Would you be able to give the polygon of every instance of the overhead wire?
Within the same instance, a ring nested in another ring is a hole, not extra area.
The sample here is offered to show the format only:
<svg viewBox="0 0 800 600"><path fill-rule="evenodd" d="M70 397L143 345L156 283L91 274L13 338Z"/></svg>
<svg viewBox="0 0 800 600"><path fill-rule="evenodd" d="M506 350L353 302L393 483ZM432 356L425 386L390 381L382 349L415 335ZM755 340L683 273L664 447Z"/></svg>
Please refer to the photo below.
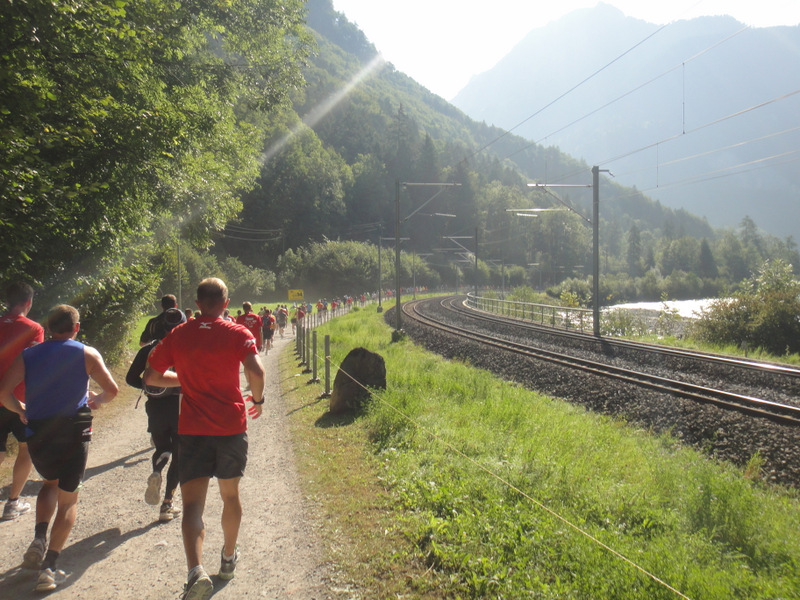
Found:
<svg viewBox="0 0 800 600"><path fill-rule="evenodd" d="M717 41L651 79L598 107L530 144L504 157L510 158L561 132L638 91L704 55L748 30L751 26L745 26ZM651 149L729 120L789 98L800 93L798 89L721 117L689 130L685 129L685 117L681 133L670 136L627 152L595 162L606 165ZM486 149L584 84L665 28L664 25L543 107L473 153L469 158ZM658 186L650 189L662 189L666 187L729 176L736 173L716 174L725 171L729 171L753 164L762 163L783 156L779 154L732 166L728 168L703 174L678 182ZM794 131L800 128L794 127L782 131L685 157L657 164L656 168L674 164L766 139ZM583 168L561 176L553 181L563 181L586 172L589 168ZM561 202L561 198L552 195ZM702 179L709 175L713 176Z"/></svg>
<svg viewBox="0 0 800 600"><path fill-rule="evenodd" d="M243 233L273 233L282 231L282 228L267 228L263 229L255 228L251 228L235 224L229 223L224 228Z"/></svg>
<svg viewBox="0 0 800 600"><path fill-rule="evenodd" d="M251 242L258 242L263 243L272 241L276 241L282 239L281 235L271 237L261 238L249 238L232 235L224 233L225 232L213 232L213 234L223 238Z"/></svg>
<svg viewBox="0 0 800 600"><path fill-rule="evenodd" d="M660 185L655 188L648 188L647 191L703 182L749 172L770 166L784 164L788 164L800 159L800 150L793 150L766 157L763 157L735 165L695 175L683 180L664 185ZM767 165L762 163L790 156L795 156L795 158ZM728 172L743 167L753 167L751 168L737 171L734 173Z"/></svg>
<svg viewBox="0 0 800 600"><path fill-rule="evenodd" d="M621 159L652 148L665 143L702 130L759 109L763 108L780 101L785 100L800 93L800 88L787 93L729 114L686 131L646 145L631 151L608 158L600 162L605 165L609 164Z"/></svg>
<svg viewBox="0 0 800 600"><path fill-rule="evenodd" d="M684 67L688 63L693 61L710 51L737 36L751 27L744 26L732 34L704 49L684 61L669 68L658 75L591 111L578 118L564 126L544 136L538 140L504 157L509 158L534 146L565 130L636 92L648 86L669 74Z"/></svg>
<svg viewBox="0 0 800 600"><path fill-rule="evenodd" d="M687 156L663 162L657 164L661 167L668 166L695 159L738 148L796 131L800 131L800 126L796 126L776 132L715 148ZM619 172L615 170L616 176L623 176L639 172L646 169L645 168ZM648 171L652 167L645 167Z"/></svg>
<svg viewBox="0 0 800 600"><path fill-rule="evenodd" d="M611 66L638 47L665 29L670 24L665 24L660 27L632 46L605 65L601 67L591 74L533 113L480 148L468 156L464 158L461 162L468 160L496 143L548 108L564 98Z"/></svg>
<svg viewBox="0 0 800 600"><path fill-rule="evenodd" d="M598 164L608 165L620 160L650 149L656 148L663 144L675 140L748 113L771 105L775 103L792 97L800 93L800 88L771 99L734 112L681 133L672 135L655 142L650 143L636 149L598 161ZM563 175L555 181L561 181L569 179L587 171L589 169L585 167ZM785 132L791 131L798 128L788 128Z"/></svg>

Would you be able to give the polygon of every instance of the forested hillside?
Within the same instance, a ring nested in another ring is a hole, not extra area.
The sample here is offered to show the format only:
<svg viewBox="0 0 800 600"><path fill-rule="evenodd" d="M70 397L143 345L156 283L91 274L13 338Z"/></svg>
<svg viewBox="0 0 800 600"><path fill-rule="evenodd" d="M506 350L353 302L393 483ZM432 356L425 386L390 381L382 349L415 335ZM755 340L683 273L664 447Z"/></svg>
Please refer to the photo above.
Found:
<svg viewBox="0 0 800 600"><path fill-rule="evenodd" d="M115 351L122 347L125 328L163 292L182 293L187 305L199 277L218 274L228 282L234 302L284 296L287 288L305 288L309 296L360 293L378 288L378 239L395 236L395 199L399 196L403 243L401 286L463 283L585 287L591 264L590 189L573 188L548 191L526 187L529 181L589 184L591 165L471 119L380 59L371 43L326 0L299 1L241 0L224 9L216 2L173 3L162 0L49 3L33 0L0 7L0 196L0 238L3 281L22 277L39 285L38 314L58 300L80 306L84 333L95 344ZM600 183L601 301L710 295L749 276L770 255L799 264L794 246L760 233L751 221L729 231L713 231L705 221L684 211L673 211L604 177ZM394 286L393 241L383 240L382 287ZM561 209L524 219L511 210L527 206ZM411 184L458 183L445 189Z"/></svg>
<svg viewBox="0 0 800 600"><path fill-rule="evenodd" d="M591 267L590 189L572 188L551 193L526 187L528 181L590 184L590 166L549 147L544 147L469 118L380 59L370 42L325 0L309 2L309 23L316 35L318 49L305 73L306 88L271 143L281 151L270 150L256 189L244 196L245 208L238 223L230 226L219 248L261 268L277 270L279 287L312 286L314 282L291 279L299 273L281 273L280 258L286 251L328 238L377 242L379 235L394 237L396 182L455 182L461 187L446 190L425 208L426 214L445 213L456 217L438 218L417 214L401 229L405 251L433 255L426 258L452 284L452 264L472 282L471 266L459 253L442 253L436 249L457 247L441 237L456 236L462 245L473 251L478 230L479 283L500 285L501 268L513 284L553 285L572 275L584 277ZM794 245L760 233L750 219L736 229L714 232L707 222L682 210L671 210L605 177L600 184L601 210L600 240L609 301L642 297L712 295L751 274L769 256L779 256L796 265ZM401 220L437 193L436 187L401 188ZM535 206L564 209L525 220L507 209ZM241 240L247 227L254 242ZM340 293L356 282L341 281Z"/></svg>

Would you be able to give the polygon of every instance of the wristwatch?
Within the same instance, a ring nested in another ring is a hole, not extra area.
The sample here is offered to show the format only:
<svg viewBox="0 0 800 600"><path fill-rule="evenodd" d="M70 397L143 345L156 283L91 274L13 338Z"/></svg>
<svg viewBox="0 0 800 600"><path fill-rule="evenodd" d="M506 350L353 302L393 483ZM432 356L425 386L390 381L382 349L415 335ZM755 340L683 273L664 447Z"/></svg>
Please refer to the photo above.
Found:
<svg viewBox="0 0 800 600"><path fill-rule="evenodd" d="M264 404L265 400L263 396L262 397L260 401L255 401L253 398L252 403L255 405L260 405Z"/></svg>

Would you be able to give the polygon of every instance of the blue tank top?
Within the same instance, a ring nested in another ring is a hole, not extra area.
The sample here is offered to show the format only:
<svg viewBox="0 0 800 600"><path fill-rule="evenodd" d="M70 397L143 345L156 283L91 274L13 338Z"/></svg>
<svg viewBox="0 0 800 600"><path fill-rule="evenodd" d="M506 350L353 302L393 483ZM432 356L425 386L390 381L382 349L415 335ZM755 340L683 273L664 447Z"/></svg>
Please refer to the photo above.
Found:
<svg viewBox="0 0 800 600"><path fill-rule="evenodd" d="M87 405L89 377L87 373L84 352L84 344L73 340L49 340L23 351L25 370L26 398L26 415L28 419L45 419L59 416L66 417L75 416L79 409Z"/></svg>

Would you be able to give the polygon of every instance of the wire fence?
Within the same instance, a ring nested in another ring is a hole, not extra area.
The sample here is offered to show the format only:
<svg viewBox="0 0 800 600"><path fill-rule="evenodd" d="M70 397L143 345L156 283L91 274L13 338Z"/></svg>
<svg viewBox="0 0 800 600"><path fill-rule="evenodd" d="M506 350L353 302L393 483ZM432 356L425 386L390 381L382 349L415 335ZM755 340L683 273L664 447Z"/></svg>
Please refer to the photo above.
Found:
<svg viewBox="0 0 800 600"><path fill-rule="evenodd" d="M476 310L561 329L579 331L583 333L593 333L593 311L589 309L548 305L519 301L477 296L471 293L467 297L467 305Z"/></svg>

